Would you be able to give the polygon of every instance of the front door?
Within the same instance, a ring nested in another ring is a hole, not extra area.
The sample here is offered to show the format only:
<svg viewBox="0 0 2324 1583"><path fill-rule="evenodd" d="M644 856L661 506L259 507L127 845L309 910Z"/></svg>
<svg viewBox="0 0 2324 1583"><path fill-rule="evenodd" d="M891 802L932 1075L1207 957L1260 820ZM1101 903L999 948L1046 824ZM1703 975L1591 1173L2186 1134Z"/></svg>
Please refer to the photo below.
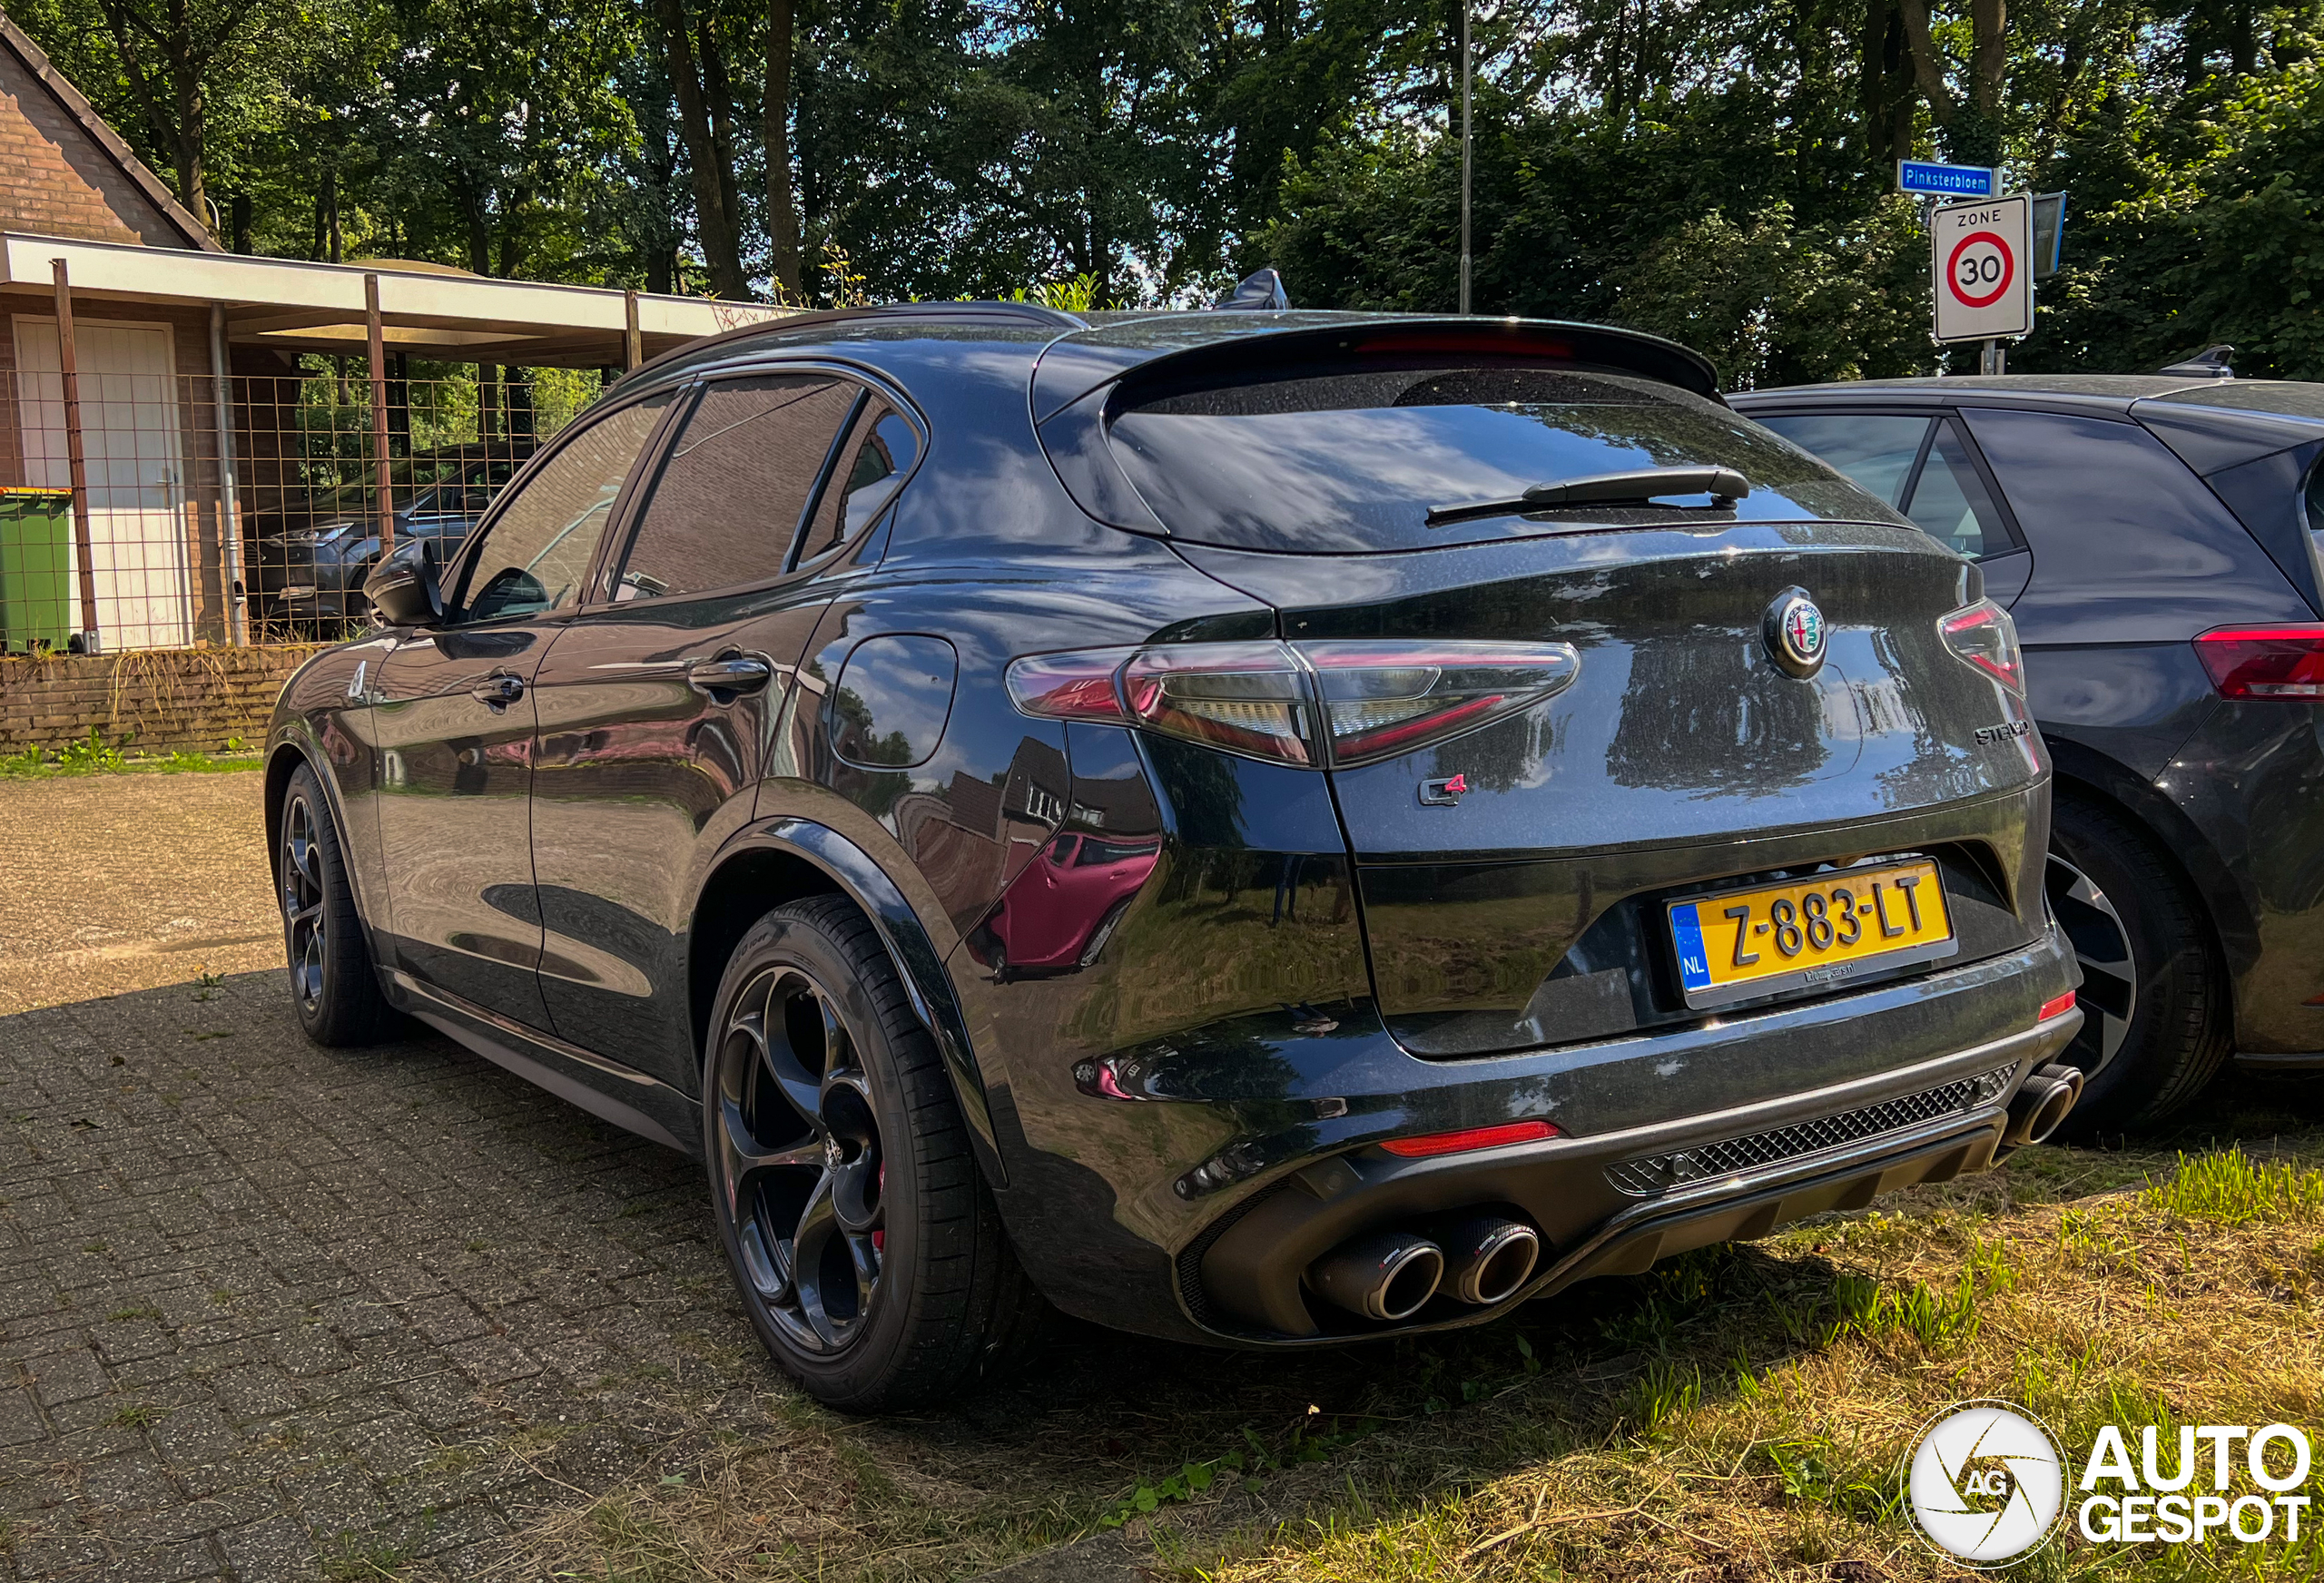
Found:
<svg viewBox="0 0 2324 1583"><path fill-rule="evenodd" d="M74 339L99 644L105 652L186 645L193 640L192 587L183 514L184 484L171 329L164 326L78 320ZM63 489L71 486L58 335L54 320L21 317L14 322L25 391L19 408L29 483ZM77 591L78 544L73 551Z"/></svg>
<svg viewBox="0 0 2324 1583"><path fill-rule="evenodd" d="M537 979L543 937L532 862L529 807L537 713L532 687L544 654L584 596L600 545L623 489L667 402L663 397L613 411L571 432L504 504L454 568L445 623L399 643L369 685L379 764L379 831L388 885L391 960L416 979L487 1011L540 1029L549 1027Z"/></svg>
<svg viewBox="0 0 2324 1583"><path fill-rule="evenodd" d="M559 635L538 675L532 843L545 931L540 979L556 1033L693 1093L697 1069L689 995L690 917L708 868L725 841L746 822L793 672L829 595L812 571L787 570L806 509L862 390L837 374L806 370L715 381L704 387L636 510L629 544L610 563L609 598L576 617Z"/></svg>

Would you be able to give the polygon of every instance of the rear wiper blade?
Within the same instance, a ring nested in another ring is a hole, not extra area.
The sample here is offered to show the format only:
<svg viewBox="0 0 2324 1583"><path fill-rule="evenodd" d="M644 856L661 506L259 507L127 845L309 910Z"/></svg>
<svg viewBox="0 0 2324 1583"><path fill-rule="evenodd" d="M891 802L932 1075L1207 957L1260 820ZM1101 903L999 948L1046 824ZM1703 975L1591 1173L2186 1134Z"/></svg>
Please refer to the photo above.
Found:
<svg viewBox="0 0 2324 1583"><path fill-rule="evenodd" d="M1750 492L1749 481L1738 470L1723 467L1672 467L1642 468L1581 477L1532 487L1517 498L1439 507L1430 510L1425 520L1431 527L1492 516L1516 514L1590 505L1646 505L1662 497L1708 493L1712 497L1710 509L1726 509Z"/></svg>

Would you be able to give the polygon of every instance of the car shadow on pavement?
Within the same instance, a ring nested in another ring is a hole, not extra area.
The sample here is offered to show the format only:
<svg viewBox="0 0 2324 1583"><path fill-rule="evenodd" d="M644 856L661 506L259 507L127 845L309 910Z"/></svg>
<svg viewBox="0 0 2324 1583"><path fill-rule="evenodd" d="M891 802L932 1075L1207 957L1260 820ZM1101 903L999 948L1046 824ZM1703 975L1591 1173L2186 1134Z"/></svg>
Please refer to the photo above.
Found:
<svg viewBox="0 0 2324 1583"><path fill-rule="evenodd" d="M1819 1251L1708 1250L1636 1278L1595 1283L1497 1324L1429 1339L1285 1356L1179 1347L1061 1322L1034 1367L949 1408L883 1421L842 1419L806 1401L763 1357L733 1299L694 1163L615 1129L431 1034L362 1050L319 1050L298 1033L278 971L66 1004L1 1018L0 1339L15 1381L0 1401L0 1506L17 1577L293 1578L328 1568L422 1578L580 1558L589 1573L731 1542L839 1576L904 1549L935 1573L997 1563L1185 1490L1185 1480L1265 1476L1264 1488L1370 1437L1455 1431L1464 1406L1552 1383L1558 1421L1582 1437L1652 1401L1652 1359L1693 1326L1736 1323L1738 1353L1759 1371L1817 1342L1847 1277ZM2067 1197L2121 1185L2176 1145L2168 1137L2115 1155L2041 1149L1967 1192ZM2324 1113L2311 1091L2232 1081L2187 1125L2305 1131ZM1531 1438L1477 1448L1479 1473L1541 1441Z"/></svg>

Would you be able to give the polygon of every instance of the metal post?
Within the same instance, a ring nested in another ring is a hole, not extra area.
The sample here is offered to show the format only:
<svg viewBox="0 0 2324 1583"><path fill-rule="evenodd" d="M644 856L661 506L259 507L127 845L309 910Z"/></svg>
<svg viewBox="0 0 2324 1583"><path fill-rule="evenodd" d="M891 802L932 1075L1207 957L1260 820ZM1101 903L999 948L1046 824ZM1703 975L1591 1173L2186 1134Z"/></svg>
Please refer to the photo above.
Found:
<svg viewBox="0 0 2324 1583"><path fill-rule="evenodd" d="M1461 22L1462 91L1461 237L1458 312L1465 316L1472 311L1472 214L1471 204L1472 154L1472 90L1471 0L1462 0Z"/></svg>
<svg viewBox="0 0 2324 1583"><path fill-rule="evenodd" d="M238 646L248 643L246 595L241 586L241 547L240 536L237 465L231 410L231 388L225 348L225 309L222 303L212 303L210 315L211 343L220 480L222 556L229 643Z"/></svg>
<svg viewBox="0 0 2324 1583"><path fill-rule="evenodd" d="M382 556L392 549L394 542L394 515L387 408L384 342L378 274L367 273L365 279L369 364L378 499L379 536Z"/></svg>
<svg viewBox="0 0 2324 1583"><path fill-rule="evenodd" d="M99 629L94 567L93 539L80 407L73 307L67 261L62 257L53 259L61 377L74 524L78 564L84 654L101 653L103 640Z"/></svg>
<svg viewBox="0 0 2324 1583"><path fill-rule="evenodd" d="M635 370L643 361L638 291L635 288L625 290L625 370Z"/></svg>

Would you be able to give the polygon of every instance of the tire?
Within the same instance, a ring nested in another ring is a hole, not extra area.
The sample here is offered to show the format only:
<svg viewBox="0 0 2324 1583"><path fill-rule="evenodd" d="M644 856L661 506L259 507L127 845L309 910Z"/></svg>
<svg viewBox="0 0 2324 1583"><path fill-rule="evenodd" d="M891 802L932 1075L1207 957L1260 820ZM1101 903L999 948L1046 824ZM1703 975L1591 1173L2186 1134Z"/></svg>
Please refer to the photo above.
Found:
<svg viewBox="0 0 2324 1583"><path fill-rule="evenodd" d="M400 1020L383 998L370 960L368 939L347 873L340 840L328 800L311 766L302 764L290 778L281 810L275 870L295 1011L305 1037L320 1047L341 1047L377 1043L396 1030Z"/></svg>
<svg viewBox="0 0 2324 1583"><path fill-rule="evenodd" d="M757 923L735 948L720 985L705 1057L703 1121L714 1217L743 1307L771 1356L820 1402L852 1412L888 1412L946 1398L1022 1358L1034 1347L1047 1310L1009 1249L933 1040L916 1018L872 925L846 900L827 895L783 905Z"/></svg>
<svg viewBox="0 0 2324 1583"><path fill-rule="evenodd" d="M2086 1017L2083 1030L2060 1059L2085 1071L2085 1091L2061 1131L2069 1138L2084 1139L2151 1125L2186 1106L2207 1086L2231 1051L2231 1019L2225 972L2199 903L2186 880L2145 832L2109 807L2081 798L2060 798L2053 821L2049 887L2052 908L2073 942L2085 978L2077 998Z"/></svg>

